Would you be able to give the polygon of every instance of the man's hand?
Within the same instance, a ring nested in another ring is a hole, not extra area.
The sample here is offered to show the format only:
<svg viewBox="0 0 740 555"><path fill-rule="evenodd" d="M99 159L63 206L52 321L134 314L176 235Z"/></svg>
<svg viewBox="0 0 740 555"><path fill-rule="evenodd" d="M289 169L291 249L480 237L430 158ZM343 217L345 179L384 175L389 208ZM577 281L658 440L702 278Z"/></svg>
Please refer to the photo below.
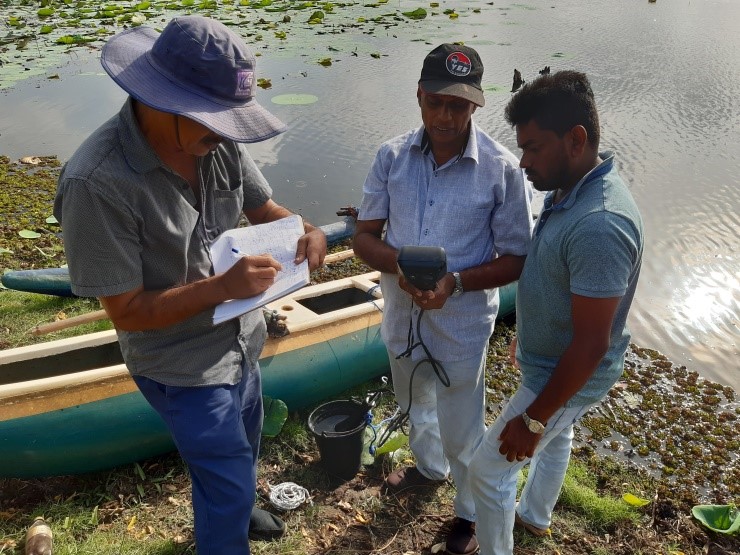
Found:
<svg viewBox="0 0 740 555"><path fill-rule="evenodd" d="M295 263L299 264L308 258L309 268L310 272L322 266L326 255L327 245L326 237L323 231L318 228L313 228L302 236L298 241L295 259Z"/></svg>
<svg viewBox="0 0 740 555"><path fill-rule="evenodd" d="M221 275L221 282L227 297L231 299L249 298L264 292L273 284L278 272L283 269L280 263L267 253L262 255L243 256L227 271Z"/></svg>
<svg viewBox="0 0 740 555"><path fill-rule="evenodd" d="M512 365L516 368L521 368L516 357L517 341L517 336L514 336L510 343L509 348L509 358Z"/></svg>
<svg viewBox="0 0 740 555"><path fill-rule="evenodd" d="M426 310L433 309L439 309L443 307L454 289L454 278L450 272L437 282L434 290L421 290L417 288L405 279L403 275L399 273L399 287L411 295L414 302L420 307Z"/></svg>
<svg viewBox="0 0 740 555"><path fill-rule="evenodd" d="M543 434L535 434L529 431L521 415L519 415L506 423L498 439L502 442L498 451L503 455L505 455L508 462L521 461L528 457L532 457Z"/></svg>

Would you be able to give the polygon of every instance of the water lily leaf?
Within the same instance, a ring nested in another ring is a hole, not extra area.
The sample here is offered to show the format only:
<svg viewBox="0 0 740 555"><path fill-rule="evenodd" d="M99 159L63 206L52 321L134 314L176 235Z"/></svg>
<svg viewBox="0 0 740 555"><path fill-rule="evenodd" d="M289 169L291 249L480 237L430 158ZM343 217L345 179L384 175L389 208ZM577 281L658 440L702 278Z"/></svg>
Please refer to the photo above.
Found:
<svg viewBox="0 0 740 555"><path fill-rule="evenodd" d="M59 37L56 41L57 44L79 44L84 42L88 42L90 39L85 38L80 35L66 35Z"/></svg>
<svg viewBox="0 0 740 555"><path fill-rule="evenodd" d="M28 239L35 239L40 237L42 235L39 233L31 230L25 229L18 231L18 235L23 238Z"/></svg>
<svg viewBox="0 0 740 555"><path fill-rule="evenodd" d="M0 255L5 254L14 254L14 251L11 250L4 247L0 247Z"/></svg>
<svg viewBox="0 0 740 555"><path fill-rule="evenodd" d="M278 399L274 399L268 396L263 396L263 400L264 416L262 432L262 437L274 437L278 435L287 419L288 415L288 408L284 401Z"/></svg>
<svg viewBox="0 0 740 555"><path fill-rule="evenodd" d="M377 456L385 453L389 453L395 451L404 446L408 444L408 436L395 430L390 436L386 442L381 446L376 449L375 454Z"/></svg>
<svg viewBox="0 0 740 555"><path fill-rule="evenodd" d="M711 530L720 533L733 535L740 534L740 512L735 505L730 504L728 505L697 505L692 508L692 515L704 525Z"/></svg>
<svg viewBox="0 0 740 555"><path fill-rule="evenodd" d="M43 25L40 29L39 33L42 34L47 34L51 33L54 27L51 25Z"/></svg>
<svg viewBox="0 0 740 555"><path fill-rule="evenodd" d="M57 224L59 223L55 216L54 217L53 215L46 218L45 222L49 224Z"/></svg>
<svg viewBox="0 0 740 555"><path fill-rule="evenodd" d="M423 8L418 8L415 10L406 12L402 12L403 15L411 19L419 20L427 17L427 11Z"/></svg>
<svg viewBox="0 0 740 555"><path fill-rule="evenodd" d="M309 94L282 94L274 97L270 100L275 104L282 105L306 105L315 103L318 99L317 96Z"/></svg>
<svg viewBox="0 0 740 555"><path fill-rule="evenodd" d="M147 17L144 14L138 13L131 17L131 21L132 25L137 26L139 26L143 24L147 21Z"/></svg>
<svg viewBox="0 0 740 555"><path fill-rule="evenodd" d="M308 21L309 24L315 24L322 23L324 19L325 15L323 11L317 10L312 13Z"/></svg>
<svg viewBox="0 0 740 555"><path fill-rule="evenodd" d="M46 8L42 8L37 11L37 15L40 17L47 17L53 15L55 11L55 9L51 7L44 7Z"/></svg>
<svg viewBox="0 0 740 555"><path fill-rule="evenodd" d="M285 31L275 31L274 33L275 37L282 40L286 39L287 35Z"/></svg>
<svg viewBox="0 0 740 555"><path fill-rule="evenodd" d="M646 505L650 503L650 501L636 496L630 493L625 493L622 497L625 502L632 506L637 507L641 507Z"/></svg>

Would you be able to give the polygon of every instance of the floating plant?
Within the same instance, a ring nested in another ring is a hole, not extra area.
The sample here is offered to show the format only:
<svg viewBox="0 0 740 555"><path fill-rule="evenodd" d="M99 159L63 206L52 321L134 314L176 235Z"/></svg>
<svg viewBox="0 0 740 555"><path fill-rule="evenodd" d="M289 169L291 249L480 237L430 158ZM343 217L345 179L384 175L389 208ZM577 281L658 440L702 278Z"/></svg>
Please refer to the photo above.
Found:
<svg viewBox="0 0 740 555"><path fill-rule="evenodd" d="M318 97L310 94L281 94L283 95L278 95L271 98L272 103L280 105L307 105L312 104L318 101Z"/></svg>

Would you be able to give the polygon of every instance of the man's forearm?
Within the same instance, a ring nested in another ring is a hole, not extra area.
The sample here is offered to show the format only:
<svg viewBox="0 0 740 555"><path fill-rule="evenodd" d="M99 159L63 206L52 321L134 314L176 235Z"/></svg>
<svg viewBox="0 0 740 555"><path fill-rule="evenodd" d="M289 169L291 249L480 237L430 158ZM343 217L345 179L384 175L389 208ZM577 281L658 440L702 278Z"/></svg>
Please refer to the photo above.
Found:
<svg viewBox="0 0 740 555"><path fill-rule="evenodd" d="M146 291L142 288L126 296L125 304L116 300L114 305L110 298L100 298L100 302L117 328L127 331L140 331L164 328L179 323L214 307L228 299L226 291L222 285L218 276L214 276L181 286L163 290Z"/></svg>
<svg viewBox="0 0 740 555"><path fill-rule="evenodd" d="M605 353L604 348L593 348L571 344L563 355L544 389L527 409L527 413L530 417L543 423L547 422L554 413L565 405L587 382L591 377L601 361Z"/></svg>
<svg viewBox="0 0 740 555"><path fill-rule="evenodd" d="M386 273L397 274L397 262L398 250L390 246L378 237L370 233L357 233L353 239L353 249L356 255L360 257L367 265L376 270Z"/></svg>
<svg viewBox="0 0 740 555"><path fill-rule="evenodd" d="M490 262L471 268L465 269L460 272L464 290L469 291L488 289L502 286L517 280L521 274L526 256L503 255Z"/></svg>

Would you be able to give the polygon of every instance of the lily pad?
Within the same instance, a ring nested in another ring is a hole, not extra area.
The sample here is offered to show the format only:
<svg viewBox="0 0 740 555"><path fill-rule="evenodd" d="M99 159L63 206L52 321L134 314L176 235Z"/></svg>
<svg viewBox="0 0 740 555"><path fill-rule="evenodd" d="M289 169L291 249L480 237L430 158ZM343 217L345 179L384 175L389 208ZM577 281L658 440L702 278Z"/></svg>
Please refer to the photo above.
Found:
<svg viewBox="0 0 740 555"><path fill-rule="evenodd" d="M402 12L403 15L411 19L418 20L423 19L427 17L427 11L423 8L418 8L412 11Z"/></svg>
<svg viewBox="0 0 740 555"><path fill-rule="evenodd" d="M262 437L274 437L278 435L287 419L288 415L288 408L284 401L278 399L274 399L268 396L263 396L264 418L262 432Z"/></svg>
<svg viewBox="0 0 740 555"><path fill-rule="evenodd" d="M25 239L35 239L40 237L42 235L39 233L31 230L25 229L18 231L19 236Z"/></svg>
<svg viewBox="0 0 740 555"><path fill-rule="evenodd" d="M272 97L271 101L275 104L282 105L306 105L315 103L318 99L317 96L309 94L283 94Z"/></svg>
<svg viewBox="0 0 740 555"><path fill-rule="evenodd" d="M376 449L375 453L376 457L382 454L393 452L408 444L408 436L395 430L390 436L384 444Z"/></svg>
<svg viewBox="0 0 740 555"><path fill-rule="evenodd" d="M12 254L15 252L11 250L4 247L0 247L0 255L5 254Z"/></svg>
<svg viewBox="0 0 740 555"><path fill-rule="evenodd" d="M629 493L625 493L622 497L625 502L632 506L637 507L641 507L647 505L651 501L638 497L633 494Z"/></svg>
<svg viewBox="0 0 740 555"><path fill-rule="evenodd" d="M55 216L54 217L53 215L46 218L46 223L54 225L59 223Z"/></svg>
<svg viewBox="0 0 740 555"><path fill-rule="evenodd" d="M735 505L697 505L692 508L692 515L705 526L714 531L719 533L732 535L740 533L740 512Z"/></svg>

